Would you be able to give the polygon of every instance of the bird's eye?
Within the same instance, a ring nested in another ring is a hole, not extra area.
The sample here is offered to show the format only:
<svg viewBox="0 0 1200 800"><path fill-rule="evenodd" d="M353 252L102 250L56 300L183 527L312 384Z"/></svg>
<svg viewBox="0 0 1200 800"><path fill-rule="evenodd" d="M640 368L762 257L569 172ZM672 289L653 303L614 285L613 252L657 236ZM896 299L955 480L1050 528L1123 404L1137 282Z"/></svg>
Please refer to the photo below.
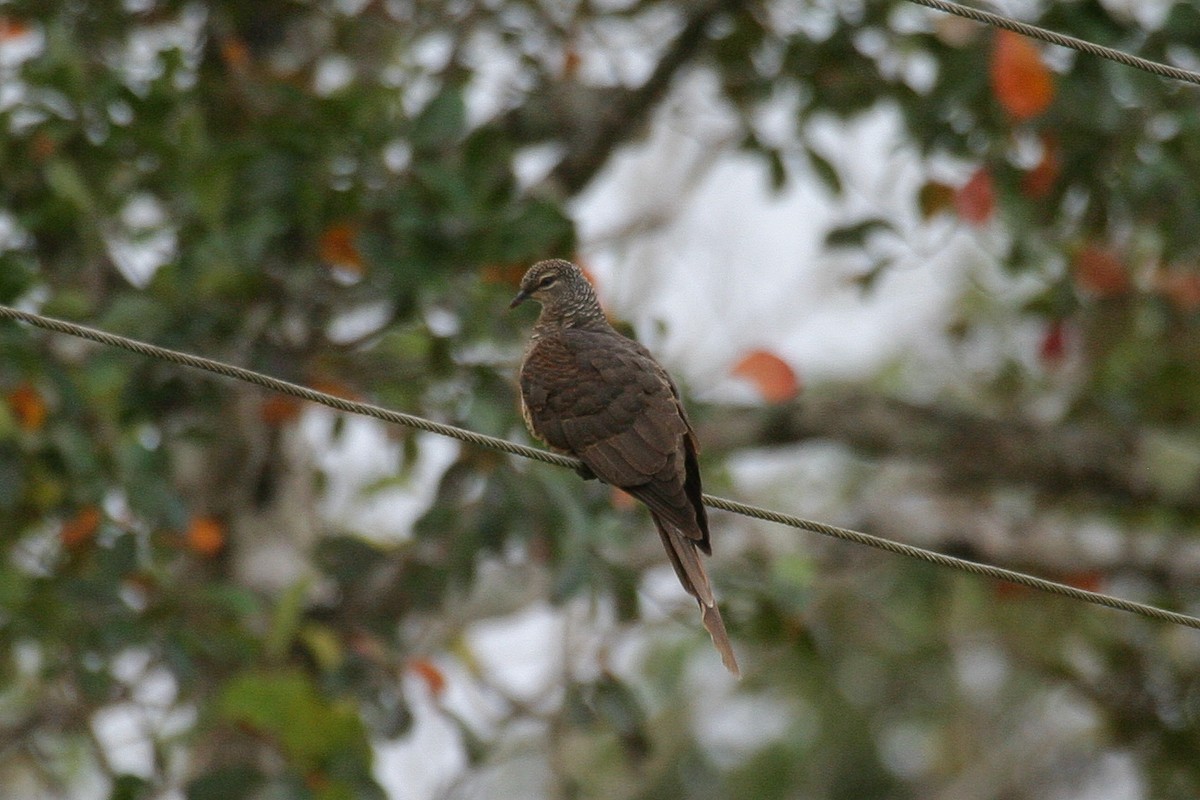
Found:
<svg viewBox="0 0 1200 800"><path fill-rule="evenodd" d="M556 279L554 275L548 275L540 279L538 283L538 288L546 288L552 285Z"/></svg>

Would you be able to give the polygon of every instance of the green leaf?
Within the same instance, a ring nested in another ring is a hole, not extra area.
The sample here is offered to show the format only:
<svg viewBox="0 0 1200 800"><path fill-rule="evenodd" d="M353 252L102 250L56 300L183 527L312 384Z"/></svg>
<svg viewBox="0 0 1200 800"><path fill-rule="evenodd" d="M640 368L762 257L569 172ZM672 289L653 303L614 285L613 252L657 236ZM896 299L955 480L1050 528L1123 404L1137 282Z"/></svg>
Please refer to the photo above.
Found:
<svg viewBox="0 0 1200 800"><path fill-rule="evenodd" d="M316 552L315 559L321 571L341 585L349 585L360 580L373 568L381 564L386 556L386 551L366 540L355 536L346 535L326 539L319 543Z"/></svg>
<svg viewBox="0 0 1200 800"><path fill-rule="evenodd" d="M264 777L257 769L244 765L235 765L211 771L194 779L186 786L186 800L247 800L255 795L255 790L263 783Z"/></svg>
<svg viewBox="0 0 1200 800"><path fill-rule="evenodd" d="M264 650L267 657L274 661L281 661L287 653L299 629L310 581L305 579L296 582L283 592L276 605L264 644Z"/></svg>
<svg viewBox="0 0 1200 800"><path fill-rule="evenodd" d="M12 439L18 435L20 428L10 405L6 402L0 402L0 443ZM0 454L0 474L6 470L3 464L6 458L5 454ZM0 498L9 493L0 488ZM4 479L0 477L0 486L4 484ZM4 502L0 500L0 506Z"/></svg>
<svg viewBox="0 0 1200 800"><path fill-rule="evenodd" d="M32 283L34 272L32 267L25 262L24 256L9 254L4 254L0 259L0 303L11 303L27 290Z"/></svg>
<svg viewBox="0 0 1200 800"><path fill-rule="evenodd" d="M874 217L850 224L833 228L826 234L825 243L827 247L862 248L865 244L867 239L876 232L894 232L896 228L889 222L881 218Z"/></svg>
<svg viewBox="0 0 1200 800"><path fill-rule="evenodd" d="M154 793L150 784L143 778L127 774L119 775L114 781L112 790L109 796L109 800L145 800L152 797Z"/></svg>
<svg viewBox="0 0 1200 800"><path fill-rule="evenodd" d="M86 319L94 313L95 304L94 299L82 290L68 287L59 289L50 297L42 308L41 313L51 316L69 319ZM0 266L0 273L6 268Z"/></svg>
<svg viewBox="0 0 1200 800"><path fill-rule="evenodd" d="M776 147L765 150L764 154L768 162L770 180L772 189L777 192L785 186L787 178L787 172L786 165L780 151Z"/></svg>
<svg viewBox="0 0 1200 800"><path fill-rule="evenodd" d="M313 623L303 626L298 632L298 639L302 642L316 663L322 670L329 671L336 669L344 660L344 652L341 642L336 631L328 626Z"/></svg>
<svg viewBox="0 0 1200 800"><path fill-rule="evenodd" d="M369 773L370 749L362 723L353 704L333 704L321 695L307 676L297 670L283 670L278 672L248 673L235 677L225 686L218 703L219 715L232 722L248 726L274 738L294 766L304 773L320 770L337 760L343 767L348 763L358 772Z"/></svg>
<svg viewBox="0 0 1200 800"><path fill-rule="evenodd" d="M830 161L810 147L805 147L804 151L815 174L834 195L841 195L843 191L843 185L838 171Z"/></svg>
<svg viewBox="0 0 1200 800"><path fill-rule="evenodd" d="M603 677L594 685L591 704L599 718L605 720L612 728L623 736L634 736L646 724L646 715L631 688L611 677Z"/></svg>
<svg viewBox="0 0 1200 800"><path fill-rule="evenodd" d="M238 617L247 617L258 613L260 609L260 602L259 597L248 589L230 584L211 584L201 588L200 600L215 611L223 612Z"/></svg>
<svg viewBox="0 0 1200 800"><path fill-rule="evenodd" d="M461 89L456 86L448 86L432 99L414 121L409 143L416 149L427 150L443 147L458 138L465 129L465 106Z"/></svg>
<svg viewBox="0 0 1200 800"><path fill-rule="evenodd" d="M61 158L55 158L46 165L45 176L47 183L53 192L84 214L90 216L94 214L96 203L82 176L73 163Z"/></svg>
<svg viewBox="0 0 1200 800"><path fill-rule="evenodd" d="M524 204L510 223L493 231L492 240L486 244L491 260L507 263L528 261L554 253L569 253L574 246L574 226L559 204L547 200L537 199Z"/></svg>

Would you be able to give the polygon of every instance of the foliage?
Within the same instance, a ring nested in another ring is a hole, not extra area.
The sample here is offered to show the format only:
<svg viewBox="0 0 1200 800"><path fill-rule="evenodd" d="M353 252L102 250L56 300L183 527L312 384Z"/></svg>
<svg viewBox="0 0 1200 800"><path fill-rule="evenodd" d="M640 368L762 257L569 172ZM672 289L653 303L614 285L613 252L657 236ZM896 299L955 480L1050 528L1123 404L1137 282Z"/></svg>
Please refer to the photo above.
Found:
<svg viewBox="0 0 1200 800"><path fill-rule="evenodd" d="M926 220L953 214L969 225L1010 232L1000 254L1008 268L1045 277L1047 289L1023 311L1045 327L1042 360L1052 369L1069 340L1081 342L1087 376L1072 398L1070 417L1195 430L1200 389L1200 189L1196 184L1200 120L1193 91L1090 57L1049 55L1028 42L891 3L436 3L433 2L36 2L0 6L0 50L33 57L0 56L0 302L37 304L44 312L498 435L521 429L511 378L522 321L500 314L524 265L540 257L571 254L576 240L568 203L663 99L635 85L601 85L579 68L590 34L611 28L690 35L684 63L712 72L741 121L744 148L762 156L776 185L811 178L836 195L846 188L834 162L808 139L809 125L887 104L898 109L922 158L965 165L962 181L931 177L913 203ZM97 770L110 797L268 798L380 798L370 744L409 734L414 676L440 702L450 680L437 657L459 652L468 625L538 601L610 603L618 619L656 632L635 679L603 659L565 675L561 701L547 712L489 686L511 711L500 732L479 729L444 706L473 767L502 762L504 737L525 721L544 726L561 796L920 797L950 785L1050 697L1087 705L1102 718L1104 745L1132 754L1155 797L1197 795L1195 645L1166 631L872 558L745 555L720 581L732 632L754 668L738 693L691 713L693 639L683 647L646 621L638 590L649 563L644 518L576 477L464 449L454 457L408 541L374 544L318 514L319 489L331 480L295 454L301 408L243 387L7 325L0 333L0 771L37 787L29 796L69 793ZM1043 25L1163 60L1195 38L1196 8L1177 3L1158 30L1143 30L1095 1L1045 4ZM152 769L136 776L111 759L94 726L104 711L143 703L154 679L171 687L152 724ZM724 758L697 738L703 716L733 709L740 696L764 696L783 719L779 735ZM303 553L306 565L284 590L247 579L248 539L264 527ZM736 368L774 402L791 399L802 382L776 354L756 350ZM874 237L901 235L902 221L867 217L829 232L830 248L869 248ZM760 134L755 114L791 96L798 134L782 144ZM957 664L1015 656L989 685L963 685ZM562 157L544 180L518 180L513 162L551 150ZM1033 797L1050 778L1032 765L994 793ZM514 571L514 553L539 576L496 590L486 570ZM1150 582L1152 600L1179 607L1196 587ZM988 391L1024 398L1040 390L1034 375L1015 388L1000 381ZM422 453L418 440L399 432L408 471ZM363 310L375 321L351 335L339 323ZM722 453L706 453L708 473L720 475Z"/></svg>

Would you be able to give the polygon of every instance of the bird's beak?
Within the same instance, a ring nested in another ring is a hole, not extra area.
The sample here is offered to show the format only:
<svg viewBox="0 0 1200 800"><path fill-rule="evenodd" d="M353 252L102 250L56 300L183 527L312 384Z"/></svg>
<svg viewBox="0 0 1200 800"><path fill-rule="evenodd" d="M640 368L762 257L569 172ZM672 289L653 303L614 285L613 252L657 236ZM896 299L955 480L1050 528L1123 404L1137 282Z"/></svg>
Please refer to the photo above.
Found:
<svg viewBox="0 0 1200 800"><path fill-rule="evenodd" d="M530 293L522 289L513 299L508 307L511 309L515 308L530 297Z"/></svg>

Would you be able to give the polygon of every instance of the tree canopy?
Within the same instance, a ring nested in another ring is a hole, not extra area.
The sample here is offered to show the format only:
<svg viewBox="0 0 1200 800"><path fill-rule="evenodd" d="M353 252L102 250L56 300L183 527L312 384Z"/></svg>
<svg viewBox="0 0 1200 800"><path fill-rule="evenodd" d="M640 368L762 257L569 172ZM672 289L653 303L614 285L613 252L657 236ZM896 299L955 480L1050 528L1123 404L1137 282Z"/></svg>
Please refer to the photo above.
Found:
<svg viewBox="0 0 1200 800"><path fill-rule="evenodd" d="M729 368L756 388L757 404L701 403L686 383L710 491L734 492L734 461L836 450L835 475L788 471L781 484L825 486L841 517L873 531L1181 610L1197 610L1200 494L1200 90L906 4L748 0L199 2L59 1L0 5L0 301L497 436L523 438L513 373L528 318L502 313L524 268L541 257L593 255L608 246L580 236L573 204L653 128L682 80L704 74L736 124L730 150L760 159L770 190L807 182L832 199L850 193L843 164L812 132L884 108L896 114L922 180L905 205L846 218L824 232L823 248L862 258L855 284L868 296L918 230L947 223L970 230L985 256L1030 286L1005 322L1038 331L1032 352L939 397L903 396L886 373L854 385L805 385L803 370L764 345ZM722 516L711 569L747 678L728 684L688 602L655 582L669 572L648 518L623 497L565 471L313 411L289 399L132 355L0 324L0 781L13 798L300 798L465 797L484 786L548 797L1100 797L1197 796L1200 635ZM1197 64L1195 5L1076 1L1024 4L1034 23L1163 62ZM987 307L966 297L940 337L965 349L989 323ZM393 746L440 726L422 761L388 761ZM372 479L348 490L345 466L382 452ZM529 653L525 630L555 630L561 653ZM368 517L399 512L398 495L412 512L381 537ZM520 664L552 670L529 697Z"/></svg>

